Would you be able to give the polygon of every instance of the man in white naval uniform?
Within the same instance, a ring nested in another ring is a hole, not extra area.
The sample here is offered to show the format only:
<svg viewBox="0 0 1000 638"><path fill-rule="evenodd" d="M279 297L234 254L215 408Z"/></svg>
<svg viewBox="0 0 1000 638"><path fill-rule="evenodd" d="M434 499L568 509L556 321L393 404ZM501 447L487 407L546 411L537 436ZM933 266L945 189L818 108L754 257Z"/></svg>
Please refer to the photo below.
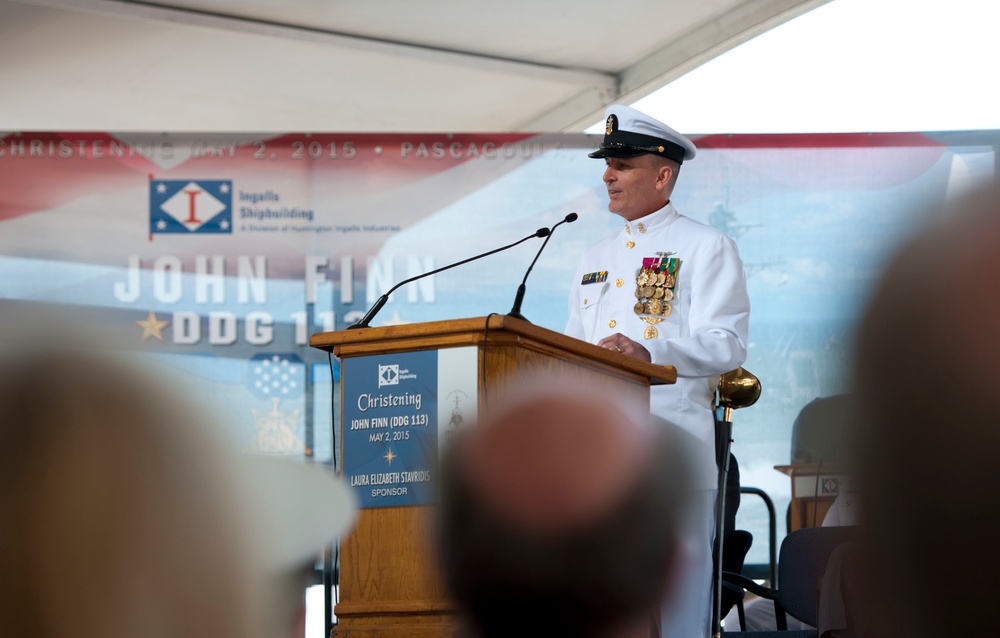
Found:
<svg viewBox="0 0 1000 638"><path fill-rule="evenodd" d="M702 444L696 464L697 511L692 512L692 532L683 549L687 557L684 581L662 611L661 635L667 638L708 637L712 624L712 549L715 528L714 507L718 484L713 415L714 392L720 374L737 368L745 361L748 337L749 303L743 266L735 243L720 231L679 214L670 201L681 163L696 156L695 144L668 126L630 107L614 104L607 109L604 142L589 156L607 161L603 180L610 196L609 210L625 219L623 230L591 247L581 259L570 296L567 335L655 364L676 367L678 383L651 387L651 414L692 433Z"/></svg>

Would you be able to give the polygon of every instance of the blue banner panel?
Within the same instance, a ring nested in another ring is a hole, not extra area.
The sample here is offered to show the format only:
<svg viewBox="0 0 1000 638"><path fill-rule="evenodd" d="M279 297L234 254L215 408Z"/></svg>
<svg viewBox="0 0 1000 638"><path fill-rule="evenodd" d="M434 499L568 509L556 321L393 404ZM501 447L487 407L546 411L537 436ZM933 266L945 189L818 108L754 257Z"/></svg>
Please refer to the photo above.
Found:
<svg viewBox="0 0 1000 638"><path fill-rule="evenodd" d="M355 491L361 508L424 505L436 502L437 443L438 361L437 350L353 358L343 360L343 477Z"/></svg>

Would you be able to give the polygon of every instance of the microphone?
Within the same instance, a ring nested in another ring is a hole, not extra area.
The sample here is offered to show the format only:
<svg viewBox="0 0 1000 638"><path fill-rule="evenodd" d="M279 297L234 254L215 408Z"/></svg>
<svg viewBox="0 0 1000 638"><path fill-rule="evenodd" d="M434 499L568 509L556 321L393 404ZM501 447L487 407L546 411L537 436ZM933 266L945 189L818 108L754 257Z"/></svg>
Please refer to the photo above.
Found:
<svg viewBox="0 0 1000 638"><path fill-rule="evenodd" d="M547 237L552 231L548 228L542 227L530 235L508 245L451 264L410 278L398 283L391 288L376 301L360 321L346 328L353 329L369 327L369 323L385 304L392 292L404 285L411 282L499 252L509 249L535 237Z"/></svg>
<svg viewBox="0 0 1000 638"><path fill-rule="evenodd" d="M528 321L520 312L526 289L526 281L531 271L552 235L555 229L560 225L564 223L570 223L577 220L578 216L576 212L571 212L561 221L549 228L546 238L528 269L521 283L518 288L512 308L507 315L521 320Z"/></svg>

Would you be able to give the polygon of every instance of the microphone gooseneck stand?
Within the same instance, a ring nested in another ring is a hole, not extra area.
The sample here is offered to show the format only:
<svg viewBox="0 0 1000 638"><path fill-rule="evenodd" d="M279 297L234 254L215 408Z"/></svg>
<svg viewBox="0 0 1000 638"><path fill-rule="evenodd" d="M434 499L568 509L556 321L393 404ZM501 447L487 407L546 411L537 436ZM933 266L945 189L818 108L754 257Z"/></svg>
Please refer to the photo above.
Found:
<svg viewBox="0 0 1000 638"><path fill-rule="evenodd" d="M550 228L540 228L534 233L515 242L479 255L474 256L410 278L396 284L384 294L380 296L360 321L348 327L348 329L356 329L369 327L370 322L386 303L391 293L407 283L426 277L511 248L535 237L546 237L551 233Z"/></svg>
<svg viewBox="0 0 1000 638"><path fill-rule="evenodd" d="M523 320L528 321L521 313L521 306L525 295L527 278L555 230L560 225L566 223L570 223L578 219L577 213L572 212L562 220L551 227L548 231L546 238L529 267L521 283L518 288L512 308L507 314L508 316Z"/></svg>

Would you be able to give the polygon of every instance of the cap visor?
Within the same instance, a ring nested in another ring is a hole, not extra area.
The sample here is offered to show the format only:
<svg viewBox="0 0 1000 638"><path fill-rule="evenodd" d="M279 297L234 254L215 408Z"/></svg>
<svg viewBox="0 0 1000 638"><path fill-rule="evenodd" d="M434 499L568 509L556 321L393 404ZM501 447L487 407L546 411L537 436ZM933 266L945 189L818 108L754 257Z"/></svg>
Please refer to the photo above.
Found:
<svg viewBox="0 0 1000 638"><path fill-rule="evenodd" d="M614 148L602 148L588 154L588 157L597 159L608 158L627 158L636 157L640 155L646 154L646 151Z"/></svg>

